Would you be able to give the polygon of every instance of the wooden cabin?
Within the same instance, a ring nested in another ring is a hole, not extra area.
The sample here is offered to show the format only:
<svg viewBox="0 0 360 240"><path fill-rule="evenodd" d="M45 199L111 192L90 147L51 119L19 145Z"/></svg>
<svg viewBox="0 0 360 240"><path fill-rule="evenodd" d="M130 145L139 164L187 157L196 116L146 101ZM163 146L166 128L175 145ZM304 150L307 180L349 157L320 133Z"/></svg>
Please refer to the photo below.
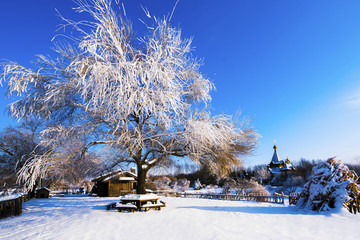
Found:
<svg viewBox="0 0 360 240"><path fill-rule="evenodd" d="M37 189L36 192L35 197L38 198L49 198L50 192L50 190L48 188L44 187L43 188Z"/></svg>
<svg viewBox="0 0 360 240"><path fill-rule="evenodd" d="M135 193L136 189L137 180L137 176L135 172L135 169L131 169L131 171L124 171L120 170L103 175L96 178L91 181L95 183L91 192L96 194L100 197L116 197L124 195L131 193Z"/></svg>

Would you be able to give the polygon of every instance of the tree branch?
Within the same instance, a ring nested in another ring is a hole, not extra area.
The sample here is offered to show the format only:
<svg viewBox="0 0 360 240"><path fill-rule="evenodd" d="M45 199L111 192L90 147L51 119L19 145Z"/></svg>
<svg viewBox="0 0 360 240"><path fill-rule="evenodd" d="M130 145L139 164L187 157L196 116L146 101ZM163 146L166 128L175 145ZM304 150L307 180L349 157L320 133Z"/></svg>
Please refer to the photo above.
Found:
<svg viewBox="0 0 360 240"><path fill-rule="evenodd" d="M113 141L93 141L89 143L83 148L83 150L81 152L81 156L83 157L89 148L95 145L104 144L110 144L115 142Z"/></svg>
<svg viewBox="0 0 360 240"><path fill-rule="evenodd" d="M15 154L12 152L2 144L0 144L0 150L1 150L10 155L11 156L13 156Z"/></svg>

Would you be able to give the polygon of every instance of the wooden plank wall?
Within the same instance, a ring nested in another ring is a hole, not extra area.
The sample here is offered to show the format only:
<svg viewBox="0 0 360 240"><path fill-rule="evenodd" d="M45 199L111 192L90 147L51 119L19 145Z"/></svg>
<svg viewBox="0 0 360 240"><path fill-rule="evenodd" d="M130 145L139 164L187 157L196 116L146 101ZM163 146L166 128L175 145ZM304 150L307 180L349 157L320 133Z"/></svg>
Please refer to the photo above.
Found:
<svg viewBox="0 0 360 240"><path fill-rule="evenodd" d="M22 211L22 202L27 201L28 199L26 195L25 195L17 198L3 201L0 201L0 218L4 218L6 217L20 215Z"/></svg>

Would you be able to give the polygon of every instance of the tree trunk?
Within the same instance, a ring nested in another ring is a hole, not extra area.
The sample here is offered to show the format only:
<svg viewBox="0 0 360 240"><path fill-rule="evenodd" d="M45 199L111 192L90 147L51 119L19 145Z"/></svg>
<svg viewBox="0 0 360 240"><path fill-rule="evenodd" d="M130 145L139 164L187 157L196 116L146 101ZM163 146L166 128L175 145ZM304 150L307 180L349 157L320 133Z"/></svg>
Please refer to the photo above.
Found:
<svg viewBox="0 0 360 240"><path fill-rule="evenodd" d="M35 181L35 183L31 190L29 191L28 192L28 197L31 199L35 197L36 193L36 189L39 183L39 181Z"/></svg>
<svg viewBox="0 0 360 240"><path fill-rule="evenodd" d="M139 194L145 194L146 192L145 184L146 176L146 170L143 169L142 166L138 165L137 167L138 172L137 187L136 193Z"/></svg>

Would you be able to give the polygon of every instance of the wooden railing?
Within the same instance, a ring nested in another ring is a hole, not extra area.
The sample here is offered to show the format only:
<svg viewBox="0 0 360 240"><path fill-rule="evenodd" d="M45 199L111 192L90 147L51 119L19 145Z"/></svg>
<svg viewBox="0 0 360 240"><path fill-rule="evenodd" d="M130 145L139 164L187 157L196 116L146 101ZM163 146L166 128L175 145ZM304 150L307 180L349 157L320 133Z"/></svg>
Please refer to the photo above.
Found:
<svg viewBox="0 0 360 240"><path fill-rule="evenodd" d="M284 200L285 196L280 194L276 195L267 195L247 194L211 194L191 193L180 193L176 194L180 197L191 198L195 198L216 199L228 200L237 201L243 201L241 200L248 201L267 202L284 204Z"/></svg>

